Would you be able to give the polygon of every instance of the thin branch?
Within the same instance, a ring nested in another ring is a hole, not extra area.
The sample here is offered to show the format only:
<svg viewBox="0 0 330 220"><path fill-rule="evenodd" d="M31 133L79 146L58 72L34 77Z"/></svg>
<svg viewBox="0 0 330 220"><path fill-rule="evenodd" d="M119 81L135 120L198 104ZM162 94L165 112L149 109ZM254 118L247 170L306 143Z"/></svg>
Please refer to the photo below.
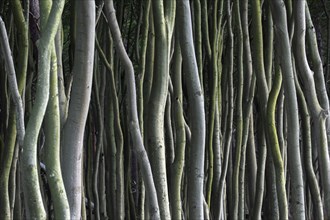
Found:
<svg viewBox="0 0 330 220"><path fill-rule="evenodd" d="M19 92L17 82L15 69L14 64L7 33L5 26L5 24L0 15L0 31L1 41L0 43L1 47L1 51L4 56L4 57L6 68L8 72L8 78L9 86L17 113L17 117L16 121L17 123L18 141L20 146L23 146L23 142L25 133L24 116L24 111L23 102Z"/></svg>

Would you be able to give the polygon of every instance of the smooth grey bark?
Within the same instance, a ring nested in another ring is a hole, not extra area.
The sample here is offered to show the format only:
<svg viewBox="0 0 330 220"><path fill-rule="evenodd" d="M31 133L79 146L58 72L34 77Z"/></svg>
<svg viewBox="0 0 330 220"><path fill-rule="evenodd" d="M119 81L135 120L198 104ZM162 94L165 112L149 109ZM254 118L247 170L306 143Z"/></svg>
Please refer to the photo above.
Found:
<svg viewBox="0 0 330 220"><path fill-rule="evenodd" d="M38 172L37 143L39 134L48 103L49 96L50 56L50 49L55 37L61 17L64 6L64 0L57 0L52 2L51 10L48 17L48 12L45 11L41 18L42 25L41 36L38 47L39 56L38 57L38 79L35 103L31 111L31 114L27 126L24 141L23 151L21 155L21 162L23 182L24 201L27 212L27 219L46 219L46 214L41 193ZM50 2L43 2L43 9L50 7Z"/></svg>
<svg viewBox="0 0 330 220"><path fill-rule="evenodd" d="M17 219L18 220L22 219L21 212L22 205L20 204L22 203L21 198L21 184L20 186L21 181L20 168L19 164L17 162L19 153L19 149L20 148L16 147L15 152L15 163L13 163L11 172L12 180L13 182L15 179L16 184L12 184L12 187L15 188L12 192L15 192L12 198L11 205L11 213L13 217L13 219Z"/></svg>
<svg viewBox="0 0 330 220"><path fill-rule="evenodd" d="M276 125L278 135L279 143L281 151L282 158L284 163L284 169L286 173L286 155L287 157L286 150L286 142L284 136L284 98L283 85L280 94L278 100L276 116L277 126Z"/></svg>
<svg viewBox="0 0 330 220"><path fill-rule="evenodd" d="M109 133L109 142L111 142L111 153L112 161L110 166L112 171L110 171L112 178L109 182L113 182L111 189L110 195L115 198L112 202L108 202L117 208L111 207L109 212L115 212L111 210L116 210L116 213L113 215L121 219L125 217L125 213L124 188L124 175L123 171L124 167L123 160L123 145L124 143L122 129L120 121L120 116L118 99L116 91L116 87L114 75L111 64L108 61L97 39L96 40L96 45L101 58L104 63L107 70L110 74L109 79L110 89L109 87L110 92L109 96L111 97L109 102L109 106L110 110L108 127ZM110 129L114 127L116 129ZM112 45L112 43L109 44Z"/></svg>
<svg viewBox="0 0 330 220"><path fill-rule="evenodd" d="M283 83L286 96L285 102L287 109L287 122L289 128L287 132L288 136L288 158L291 183L291 195L292 215L293 219L305 219L305 210L304 187L301 158L300 156L299 133L298 102L297 104L296 90L294 82L293 67L291 53L291 49L288 30L286 10L284 2L281 0L271 1L271 9L274 23L275 43L279 55L279 61L283 75Z"/></svg>
<svg viewBox="0 0 330 220"><path fill-rule="evenodd" d="M266 109L269 91L266 77L264 61L264 53L263 32L261 20L261 2L258 0L252 0L251 4L252 8L252 20L255 20L252 23L253 38L251 51L253 51L252 55L252 59L256 76L256 81L258 89L258 95L257 97L261 112L261 121L264 122L266 117ZM253 209L253 219L260 219L264 195L264 180L267 149L265 129L264 129L266 125L262 124L258 133L259 145L259 150L257 174L256 192L254 204Z"/></svg>
<svg viewBox="0 0 330 220"><path fill-rule="evenodd" d="M138 161L141 167L142 177L144 181L146 189L146 194L148 199L149 207L149 215L151 219L160 219L160 215L156 191L154 181L148 156L145 150L143 143L141 132L139 125L138 116L136 96L136 86L135 82L134 69L131 61L129 58L122 41L121 35L116 16L114 6L112 0L106 0L105 5L106 15L109 23L108 23L111 31L116 49L120 57L123 66L127 75L126 77L128 90L128 101L129 123L129 127L134 149L137 153Z"/></svg>
<svg viewBox="0 0 330 220"><path fill-rule="evenodd" d="M316 86L314 74L310 68L307 58L305 42L306 34L306 1L302 0L297 0L294 6L295 29L294 34L294 40L293 38L295 60L297 64L297 70L303 81L305 87L304 91L306 91L306 99L313 121L313 130L319 132L315 132L316 142L315 146L317 146L319 159L321 180L323 191L324 189L324 202L325 218L330 219L330 211L328 211L330 207L330 163L327 136L322 134L326 133L326 127L325 123L328 113L328 109L323 109L320 104L316 89L318 85L322 89L324 82L320 81ZM320 71L316 75L320 76ZM314 59L314 64L316 63Z"/></svg>
<svg viewBox="0 0 330 220"><path fill-rule="evenodd" d="M264 206L265 206L265 210L263 215L270 216L268 220L279 220L280 218L277 194L276 180L276 176L274 166L274 162L273 157L270 150L267 150L267 154L266 165L265 170L266 168L265 177L265 187L267 191L266 192ZM270 145L268 143L267 147Z"/></svg>
<svg viewBox="0 0 330 220"><path fill-rule="evenodd" d="M273 50L274 44L274 38L273 23L270 6L269 5L269 1L265 1L264 7L265 9L265 24L263 29L265 30L264 33L264 56L265 72L267 83L269 90L270 90L272 84L272 80L273 58L274 48Z"/></svg>
<svg viewBox="0 0 330 220"><path fill-rule="evenodd" d="M168 190L166 164L165 149L164 122L166 102L168 92L169 72L169 60L170 36L168 35L170 31L169 23L165 22L165 5L162 1L154 0L152 2L152 6L155 30L155 51L154 70L152 86L148 104L147 131L145 136L147 141L148 155L149 155L157 193L161 217L162 219L166 219L170 218L170 214ZM166 4L172 4L172 0L168 0ZM169 13L170 10L166 12Z"/></svg>
<svg viewBox="0 0 330 220"><path fill-rule="evenodd" d="M144 116L143 118L144 105L147 104L143 98L143 92L144 94L143 85L146 71L147 59L146 60L147 54L148 39L149 23L149 18L151 6L151 0L148 0L143 2L144 10L142 21L142 32L141 47L139 55L139 73L138 78L140 82L138 82L137 89L138 94L137 95L139 119L140 127L142 135L143 137L144 125ZM149 53L148 56L150 55Z"/></svg>
<svg viewBox="0 0 330 220"><path fill-rule="evenodd" d="M306 172L306 175L313 204L314 215L316 219L320 220L324 218L323 203L322 202L320 190L318 181L314 171L313 165L312 154L312 143L311 132L310 115L304 95L303 91L299 85L297 77L295 77L295 81L297 90L298 101L299 107L299 111L301 115L302 123L302 130L304 157L304 164Z"/></svg>
<svg viewBox="0 0 330 220"><path fill-rule="evenodd" d="M0 15L0 49L4 58L6 70L8 78L9 87L11 94L12 98L12 102L10 102L15 109L15 111L11 112L9 118L9 123L15 123L9 125L9 133L10 137L7 139L5 149L1 153L1 157L0 178L0 217L6 219L10 219L13 217L10 208L9 181L13 158L16 139L16 130L18 134L17 140L21 148L23 142L25 133L24 116L24 109L22 99L20 95L19 90L17 83L16 74L14 63L6 29L6 28L4 23Z"/></svg>
<svg viewBox="0 0 330 220"><path fill-rule="evenodd" d="M273 138L272 131L274 130L268 129L268 118L268 110L271 103L269 99L271 94L271 90L273 90L272 84L274 84L276 80L276 77L272 78L273 72L273 59L274 49L273 51L274 37L273 24L269 1L266 1L264 5L265 10L264 33L264 55L265 70L266 78L270 94L269 95L267 105L267 114L266 118L265 129L267 133L267 148L266 177L267 199L267 206L266 213L271 216L270 219L279 219L280 213L279 207L286 202L280 202L283 204L278 204L276 179L277 181L276 171L276 159L272 154L271 148L275 145L271 143ZM275 161L275 166L273 165Z"/></svg>
<svg viewBox="0 0 330 220"><path fill-rule="evenodd" d="M221 75L222 69L221 58L223 47L223 29L222 25L223 11L224 1L221 1L218 5L218 1L215 1L212 16L213 25L212 23L213 32L211 37L212 41L212 54L210 58L210 64L211 70L208 76L210 101L208 113L206 114L208 118L206 146L209 149L207 150L208 154L207 181L206 190L206 201L209 206L211 206L212 185L213 185L214 163L213 147L214 127L216 102L218 102L218 85L221 80ZM199 73L201 77L203 75L202 71L203 67L198 65L202 65L202 61L198 61L200 56L199 51L198 44L196 44L197 49L196 52L197 62L199 69ZM203 80L204 79L200 78L202 89L203 91Z"/></svg>
<svg viewBox="0 0 330 220"><path fill-rule="evenodd" d="M172 122L172 109L171 104L172 106L172 100L170 92L169 92L167 96L166 106L165 113L165 122L164 126L165 130L165 144L166 148L165 150L167 163L167 169L170 170L170 166L168 164L172 164L174 161L175 154L174 145L174 134ZM169 182L171 181L169 180L168 180Z"/></svg>
<svg viewBox="0 0 330 220"><path fill-rule="evenodd" d="M216 104L215 114L214 133L213 141L214 145L213 147L214 161L214 169L213 186L212 190L214 195L211 199L211 203L210 212L213 212L215 205L217 205L219 200L218 191L219 184L221 175L222 163L222 157L223 153L221 147L222 149L222 139L221 134L220 117L221 119L219 108L222 105L218 102ZM218 97L218 100L221 99ZM219 96L220 94L217 95Z"/></svg>
<svg viewBox="0 0 330 220"><path fill-rule="evenodd" d="M226 80L227 84L226 88L227 92L223 92L223 94L227 94L227 102L226 111L225 115L226 115L224 136L223 145L223 158L221 174L220 179L218 185L218 193L220 200L215 207L214 214L216 219L219 219L224 213L225 200L224 199L226 194L224 193L225 187L225 183L227 175L228 170L230 171L231 164L229 163L231 150L232 139L232 135L234 108L234 97L233 74L234 50L234 42L232 28L232 17L229 0L226 4L226 9L228 18L227 31L228 31L227 42L228 47L226 47L226 64L223 71L226 75ZM229 195L228 202L230 205L231 198Z"/></svg>
<svg viewBox="0 0 330 220"><path fill-rule="evenodd" d="M270 93L268 101L267 110L267 121L268 137L269 145L268 154L270 161L270 166L273 170L272 171L274 178L272 178L271 185L277 185L273 187L275 188L270 197L271 201L269 202L272 203L276 201L276 207L272 208L273 216L277 213L276 217L282 219L288 219L288 209L286 191L285 185L286 183L284 172L284 165L280 149L279 141L277 133L275 121L275 117L276 103L281 89L282 83L282 76L279 65L277 63L275 69L275 74L272 87ZM276 198L272 198L273 195ZM277 212L274 212L276 208ZM277 206L278 202L278 208Z"/></svg>
<svg viewBox="0 0 330 220"><path fill-rule="evenodd" d="M8 73L8 81L10 90L16 109L15 109L17 113L16 116L17 127L18 141L20 146L24 145L23 144L24 137L25 133L24 116L24 111L23 102L19 92L16 76L16 73L13 59L8 38L7 33L4 23L0 15L0 34L1 38L0 45L0 49L2 49L2 53L4 56L6 67L6 69Z"/></svg>
<svg viewBox="0 0 330 220"><path fill-rule="evenodd" d="M250 118L249 129L249 133L246 154L247 159L246 162L246 168L247 170L245 175L249 177L248 186L249 201L248 206L251 210L254 205L254 203L256 188L257 164L256 153L255 148L256 150L255 144L255 140L254 136L255 132L254 127L254 118L252 114L251 114Z"/></svg>
<svg viewBox="0 0 330 220"><path fill-rule="evenodd" d="M327 111L327 115L330 115L329 99L326 88L327 84L324 80L328 77L324 77L323 65L320 53L318 49L318 44L316 36L315 30L310 13L309 8L306 2L306 8L305 12L306 16L306 37L307 49L306 53L310 54L310 56L312 63L312 68L311 68L314 72L314 77L316 89L317 96L319 99L320 106L326 111ZM327 138L328 146L330 145L330 118L327 116L326 121ZM328 31L330 35L330 28ZM330 51L330 48L327 49Z"/></svg>
<svg viewBox="0 0 330 220"><path fill-rule="evenodd" d="M202 41L205 48L205 53L206 53L208 58L211 59L211 55L212 53L211 49L211 45L209 37L209 30L207 6L207 1L205 0L200 0L201 8L201 16L202 22L201 20L202 36Z"/></svg>
<svg viewBox="0 0 330 220"><path fill-rule="evenodd" d="M199 75L201 83L202 88L203 86L203 62L202 43L202 32L201 19L202 21L201 14L202 14L201 9L201 5L200 0L195 0L193 1L194 9L193 7L194 13L193 21L194 23L194 43L196 50L196 56L198 67Z"/></svg>
<svg viewBox="0 0 330 220"><path fill-rule="evenodd" d="M96 144L95 146L96 148L93 161L93 171L91 183L94 201L94 215L96 220L100 220L100 202L98 189L99 181L99 168L101 159L100 159L103 146L103 133L104 131L103 116L100 103L100 92L98 75L99 75L101 71L96 66L93 75L93 94L92 98L95 104L95 109L94 109L97 120L95 122L97 130ZM95 56L95 62L97 63L99 59L98 56Z"/></svg>
<svg viewBox="0 0 330 220"><path fill-rule="evenodd" d="M204 197L203 192L204 170L205 135L205 129L204 95L201 88L194 46L193 36L192 32L191 15L189 1L181 0L177 2L177 10L181 13L177 13L178 22L180 29L180 43L182 52L183 64L186 71L184 78L186 82L188 94L188 100L190 104L190 113L192 120L190 125L192 134L191 139L189 161L188 188L188 192L194 192L188 194L189 212L188 217L198 219L204 219L204 210L203 205Z"/></svg>
<svg viewBox="0 0 330 220"><path fill-rule="evenodd" d="M255 180L253 175L250 176L248 172L248 182L249 183L245 184L246 178L246 157L249 152L247 153L247 148L249 136L250 125L252 116L253 104L255 90L256 80L255 76L253 76L251 81L250 90L247 94L247 97L244 103L244 105L243 109L245 110L243 114L243 122L244 120L243 133L242 142L241 157L239 179L239 191L240 189L239 195L243 197L243 199L240 199L241 204L239 205L244 212L245 208L245 204L247 203L248 199L246 194L250 193L248 189L248 193L245 193L246 184L247 185L255 183ZM251 185L250 189L255 193L255 189ZM245 215L241 215L241 218L245 218ZM250 154L251 158L247 158L253 160L253 158ZM249 161L249 163L253 163L253 161ZM251 195L250 199L250 201L252 197ZM250 202L253 203L253 200Z"/></svg>
<svg viewBox="0 0 330 220"><path fill-rule="evenodd" d="M45 117L45 133L46 137L45 144L45 158L46 172L51 194L51 198L53 202L54 210L54 214L56 219L70 219L70 209L64 185L62 176L60 158L60 114L58 92L57 62L54 45L51 48L51 62L50 85L50 96Z"/></svg>
<svg viewBox="0 0 330 220"><path fill-rule="evenodd" d="M183 108L182 103L183 103L182 80L182 60L180 44L178 34L176 34L175 48L174 53L174 71L172 76L173 78L173 95L175 99L173 108L174 112L175 136L175 156L174 161L172 165L171 176L172 174L171 183L171 200L172 216L174 219L181 220L182 218L182 200L181 196L182 186L182 182L184 167L185 157L186 137L184 123Z"/></svg>
<svg viewBox="0 0 330 220"><path fill-rule="evenodd" d="M63 126L66 120L68 111L68 98L66 97L65 90L64 82L63 67L62 59L63 45L62 32L63 30L61 22L55 38L55 48L57 60L57 66L58 86L59 105L60 109L60 118L61 128L63 128Z"/></svg>
<svg viewBox="0 0 330 220"><path fill-rule="evenodd" d="M154 64L155 44L155 30L154 26L153 13L151 9L150 8L149 17L149 30L147 46L146 68L145 73L143 85L143 98L144 106L143 104L144 113L143 111L144 116L142 117L146 118L148 111L146 111L148 103L150 96L153 78Z"/></svg>
<svg viewBox="0 0 330 220"><path fill-rule="evenodd" d="M235 0L233 5L234 9L235 27L236 46L236 50L237 80L236 89L237 87L236 96L236 109L235 113L236 129L236 144L234 164L233 175L233 201L232 205L233 215L233 219L245 219L244 186L244 177L240 183L240 175L242 175L243 170L240 170L242 154L244 154L244 158L246 153L242 151L243 139L243 131L245 124L248 124L247 120L243 121L243 90L244 86L243 69L243 40L241 20L240 11L240 4L239 0ZM246 118L249 119L249 112Z"/></svg>
<svg viewBox="0 0 330 220"><path fill-rule="evenodd" d="M311 55L310 57L313 64L312 69L314 72L314 77L316 89L316 92L319 99L319 102L322 108L329 112L329 100L326 89L326 86L322 62L318 48L315 30L310 13L307 2L306 1L305 7L306 7L305 11L306 17L306 37L307 49L306 53L310 53ZM327 121L329 127L330 120L328 118ZM329 132L330 127L327 128L328 132Z"/></svg>
<svg viewBox="0 0 330 220"><path fill-rule="evenodd" d="M249 198L246 200L249 201L249 208L252 209L254 202L255 191L256 175L257 166L256 165L255 146L252 142L254 141L253 124L253 114L249 114L245 113L245 118L246 123L244 125L244 129L248 129L243 131L243 144L242 151L243 153L241 166L243 166L246 171L242 171L241 180L245 181L245 174L246 172L249 180L247 184L248 186L248 192ZM243 44L243 48L244 80L245 84L243 93L244 97L245 106L248 106L248 111L252 112L253 108L253 102L255 89L256 79L255 75L252 76L253 71L251 49L249 33L249 29L248 8L249 3L250 2L246 1L242 3L241 11L242 15L242 24ZM245 161L246 156L247 157L246 164ZM248 120L246 117L249 117Z"/></svg>
<svg viewBox="0 0 330 220"><path fill-rule="evenodd" d="M80 219L81 215L82 183L82 168L84 133L87 115L88 114L90 99L92 88L92 83L94 56L95 24L95 1L84 1L76 0L75 4L76 20L76 31L75 54L73 72L73 81L67 119L63 129L62 144L62 168L65 187L70 205L71 219Z"/></svg>
<svg viewBox="0 0 330 220"><path fill-rule="evenodd" d="M173 46L171 45L174 29L174 27L176 19L176 0L167 0L169 1L164 1L164 16L165 20L166 30L168 45L169 50L167 51L170 52L170 48ZM171 54L169 53L169 59Z"/></svg>

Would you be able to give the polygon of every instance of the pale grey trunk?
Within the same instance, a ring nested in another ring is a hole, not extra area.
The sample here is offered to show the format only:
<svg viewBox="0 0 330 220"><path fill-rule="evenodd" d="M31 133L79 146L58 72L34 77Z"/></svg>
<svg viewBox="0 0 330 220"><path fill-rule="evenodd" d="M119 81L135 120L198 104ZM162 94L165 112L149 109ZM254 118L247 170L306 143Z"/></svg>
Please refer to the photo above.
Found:
<svg viewBox="0 0 330 220"><path fill-rule="evenodd" d="M57 59L57 67L58 87L59 104L60 112L60 118L61 128L63 128L63 126L66 120L67 116L68 104L68 100L65 93L64 78L63 72L62 55L63 46L62 31L62 27L61 22L55 38L55 48Z"/></svg>
<svg viewBox="0 0 330 220"><path fill-rule="evenodd" d="M265 135L264 123L266 115L266 109L268 97L269 90L266 77L264 61L264 51L263 34L262 21L261 17L262 11L261 2L258 0L252 0L251 7L252 5L252 20L255 20L252 23L253 38L252 45L252 59L256 76L256 81L259 93L257 97L261 112L261 124L258 125L260 130L258 133L259 145L259 150L258 164L257 175L256 192L253 209L253 219L260 219L261 215L264 193L264 184L265 169L267 150L267 146L265 138L266 134Z"/></svg>
<svg viewBox="0 0 330 220"><path fill-rule="evenodd" d="M314 75L320 77L320 70L315 75L311 70L307 59L305 42L306 34L306 18L305 7L307 3L303 0L300 0L295 3L294 12L295 24L294 41L294 52L298 73L301 77L305 86L307 104L311 113L313 124L313 129L315 132L316 141L315 146L317 146L319 159L321 180L324 192L324 200L325 215L326 219L330 219L330 211L328 211L330 207L330 165L327 136L322 134L326 133L326 114L328 114L328 110L326 105L324 110L321 106L317 94L317 86L320 89L326 85L318 80L318 84L316 84ZM316 58L316 54L314 54L314 59ZM325 101L322 102L325 106Z"/></svg>
<svg viewBox="0 0 330 220"><path fill-rule="evenodd" d="M71 95L71 99L69 105L68 116L63 129L62 149L62 161L63 165L62 169L64 178L64 182L69 202L71 214L71 219L80 219L81 215L82 181L82 168L84 133L87 115L88 114L90 98L92 89L93 63L94 59L95 11L95 3L93 0L89 1L84 1L76 0L75 9L77 14L76 27L76 40L75 57L73 71L73 81Z"/></svg>
<svg viewBox="0 0 330 220"><path fill-rule="evenodd" d="M24 116L24 111L23 102L21 96L19 92L16 76L16 73L14 63L6 30L5 25L1 17L0 18L0 31L1 41L0 43L2 51L1 51L4 57L6 66L6 69L8 73L8 81L11 94L15 108L16 112L17 131L18 141L19 145L22 146L23 144L24 137L25 133Z"/></svg>
<svg viewBox="0 0 330 220"><path fill-rule="evenodd" d="M66 219L70 218L70 210L63 181L61 169L60 158L60 114L58 92L57 62L54 45L51 48L51 59L52 67L51 65L50 88L50 97L45 117L45 133L46 137L45 146L45 158L46 172L51 194L54 208L54 214L57 219L61 218Z"/></svg>
<svg viewBox="0 0 330 220"><path fill-rule="evenodd" d="M191 139L189 161L190 161L188 179L188 192L194 192L188 194L189 212L189 218L202 219L204 218L204 213L203 204L204 198L203 191L204 169L205 136L205 123L204 100L204 96L202 92L200 82L195 54L194 43L192 33L191 15L189 1L181 0L178 3L178 11L177 15L179 20L180 30L180 43L182 51L183 62L184 66L187 71L184 78L186 82L188 93L188 98L190 105L190 112L192 120L190 125L192 134Z"/></svg>
<svg viewBox="0 0 330 220"><path fill-rule="evenodd" d="M128 102L129 124L130 134L132 139L134 150L136 150L139 164L141 167L142 177L144 181L146 189L147 200L149 204L149 213L151 219L160 219L159 207L158 203L157 196L149 159L144 147L141 132L139 125L138 116L136 96L136 89L134 71L132 63L124 47L114 8L113 1L111 0L107 0L105 3L105 8L106 14L116 50L118 53L123 66L127 75L126 78L126 82L128 90Z"/></svg>
<svg viewBox="0 0 330 220"><path fill-rule="evenodd" d="M271 9L274 22L276 46L279 55L281 55L279 60L283 76L283 83L286 96L287 118L288 128L288 154L289 168L291 183L291 204L293 219L305 219L304 183L303 180L302 166L300 154L299 135L299 127L298 108L295 85L294 83L293 66L290 47L290 43L288 30L285 4L280 0L271 1Z"/></svg>
<svg viewBox="0 0 330 220"><path fill-rule="evenodd" d="M17 140L21 148L22 147L25 133L24 116L24 111L23 102L19 92L19 89L17 83L15 68L11 50L5 25L0 15L0 48L5 61L6 70L8 76L8 80L10 91L13 101L11 102L12 106L16 108L15 111L10 113L9 119L9 123L14 123L9 125L9 134L6 142L4 151L2 151L1 159L0 176L0 197L1 195L0 204L0 217L6 219L10 219L13 217L10 210L10 206L9 183L11 167L13 159L15 149L16 133L16 129L18 134Z"/></svg>
<svg viewBox="0 0 330 220"><path fill-rule="evenodd" d="M164 126L165 108L168 89L169 73L168 69L169 47L170 40L168 35L167 29L169 24L165 22L165 16L164 5L162 1L157 1L152 1L152 6L155 29L155 55L153 81L148 106L147 129L146 136L148 152L150 156L150 160L156 188L161 217L162 219L166 219L170 218L169 200L168 193L167 175L166 166L164 131ZM170 3L171 1L166 2Z"/></svg>
<svg viewBox="0 0 330 220"><path fill-rule="evenodd" d="M182 186L182 182L184 166L185 153L186 143L186 137L184 123L183 109L182 102L183 104L182 79L182 64L181 47L180 49L178 34L176 34L175 48L174 55L173 60L174 58L174 71L172 76L173 78L173 95L175 98L173 110L174 110L175 138L175 157L174 161L172 165L171 175L172 175L171 181L172 183L170 188L171 190L171 199L172 217L177 220L182 220L182 200L181 196Z"/></svg>
<svg viewBox="0 0 330 220"><path fill-rule="evenodd" d="M225 127L223 145L224 150L223 154L223 158L221 174L219 182L218 190L219 200L218 204L216 204L214 212L215 212L215 220L220 218L224 215L225 205L225 188L227 173L231 172L230 171L230 158L232 139L233 118L234 112L234 97L233 74L234 51L233 47L234 43L232 28L232 18L229 1L226 4L226 9L228 18L227 31L228 32L227 41L226 54L225 52L226 61L223 72L225 73L224 77L226 77L227 84L226 88L222 87L227 90L222 92L223 94L227 94L226 102L228 103L226 109L226 117L224 125ZM229 204L231 197L229 195L228 202Z"/></svg>
<svg viewBox="0 0 330 220"><path fill-rule="evenodd" d="M27 126L24 141L23 151L21 155L21 165L22 169L24 200L28 219L46 219L46 214L40 189L38 170L37 145L39 133L42 125L43 120L46 110L49 97L49 91L50 55L49 51L53 43L61 17L64 6L64 0L52 1L52 6L50 14L45 11L41 20L42 24L42 34L39 41L38 50L39 54L38 59L38 81L35 102ZM43 8L50 7L50 2L45 1L43 4Z"/></svg>

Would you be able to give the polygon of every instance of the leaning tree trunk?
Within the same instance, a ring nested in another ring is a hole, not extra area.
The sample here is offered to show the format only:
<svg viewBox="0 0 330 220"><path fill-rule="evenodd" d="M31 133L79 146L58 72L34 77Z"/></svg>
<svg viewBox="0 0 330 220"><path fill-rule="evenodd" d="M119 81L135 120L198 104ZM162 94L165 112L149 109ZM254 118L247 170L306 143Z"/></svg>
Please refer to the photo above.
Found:
<svg viewBox="0 0 330 220"><path fill-rule="evenodd" d="M64 6L64 0L57 0L52 3L52 8L48 17L48 12L51 2L49 1L43 1L40 8L45 11L41 18L42 25L41 36L39 43L38 50L39 54L38 59L38 72L39 70L36 97L35 102L27 125L23 148L21 165L22 169L24 200L27 213L27 218L46 219L46 214L40 189L38 170L37 145L39 133L46 110L49 97L50 61L50 50L56 34Z"/></svg>
<svg viewBox="0 0 330 220"><path fill-rule="evenodd" d="M23 143L25 133L24 116L24 111L23 102L19 90L16 77L16 73L14 63L5 25L1 17L0 18L0 37L1 35L0 47L1 51L4 56L8 78L9 86L13 101L10 102L15 109L10 112L9 123L14 123L9 125L10 131L8 138L7 146L3 152L1 156L2 161L0 169L0 198L0 217L4 219L12 219L10 208L9 183L10 172L14 154L16 135L18 132L17 139L18 143L21 148Z"/></svg>
<svg viewBox="0 0 330 220"><path fill-rule="evenodd" d="M11 111L9 114L9 120L8 133L6 136L4 153L0 156L2 161L0 172L0 218L7 219L5 218L13 217L10 213L9 178L10 173L13 159L14 155L16 139L17 132L16 125L16 111ZM28 25L25 17L24 17L22 5L19 0L12 0L10 4L14 19L14 23L17 29L18 41L19 41L18 45L20 49L20 52L17 58L21 61L17 65L16 74L17 72L17 81L19 93L22 95L25 87L26 81L26 77L27 71L29 38L28 37ZM1 36L2 40L5 41L5 36ZM5 45L1 45L2 48L5 48ZM21 137L21 143L24 136ZM21 98L24 100L24 97ZM8 70L10 70L7 66Z"/></svg>
<svg viewBox="0 0 330 220"><path fill-rule="evenodd" d="M147 197L148 198L150 214L149 215L151 219L160 219L160 215L159 208L155 186L150 164L146 151L144 147L141 132L139 125L138 116L136 96L135 79L133 66L131 61L128 56L123 43L115 12L114 6L112 0L109 0L105 2L106 17L107 16L109 22L109 26L113 37L115 46L127 75L126 79L128 87L128 101L129 123L130 132L133 144L137 153L137 154L141 168L142 176L145 184Z"/></svg>

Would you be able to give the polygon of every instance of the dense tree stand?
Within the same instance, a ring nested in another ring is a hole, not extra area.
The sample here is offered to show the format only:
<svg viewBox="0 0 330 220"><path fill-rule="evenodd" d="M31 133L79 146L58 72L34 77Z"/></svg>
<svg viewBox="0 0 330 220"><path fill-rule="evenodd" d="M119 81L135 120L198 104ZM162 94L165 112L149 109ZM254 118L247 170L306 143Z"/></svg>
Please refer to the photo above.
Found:
<svg viewBox="0 0 330 220"><path fill-rule="evenodd" d="M0 219L121 219L203 220L284 219L330 219L330 107L328 94L330 90L330 5L329 1L289 0L126 0L1 0L0 5Z"/></svg>

